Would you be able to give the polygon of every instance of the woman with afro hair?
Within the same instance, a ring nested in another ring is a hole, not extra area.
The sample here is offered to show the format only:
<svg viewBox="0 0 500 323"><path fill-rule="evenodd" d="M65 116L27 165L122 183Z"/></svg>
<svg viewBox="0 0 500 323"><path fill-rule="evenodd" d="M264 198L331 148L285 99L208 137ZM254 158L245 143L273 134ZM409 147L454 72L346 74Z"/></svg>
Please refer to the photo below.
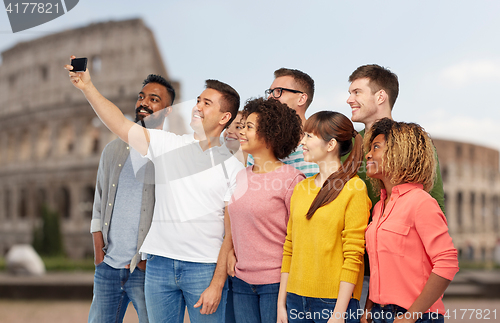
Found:
<svg viewBox="0 0 500 323"><path fill-rule="evenodd" d="M358 311L363 279L364 232L368 222L371 203L368 197L365 183L356 175L362 161L362 138L355 130L351 121L341 113L330 111L321 111L311 116L304 125L304 137L302 141L305 161L317 163L319 167L319 173L304 180L295 187L291 200L290 215L283 253L281 283L278 304L278 323L293 322L344 322L351 323L360 322ZM342 164L341 157L350 154Z"/></svg>
<svg viewBox="0 0 500 323"><path fill-rule="evenodd" d="M266 100L259 98L247 101L243 111L243 126L240 132L240 144L243 151L254 156L255 164L243 170L237 175L236 188L228 207L234 249L229 253L228 270L232 284L235 318L237 323L255 322L275 323L277 319L277 300L279 288L283 244L285 240L287 223L289 216L290 199L295 185L305 178L304 174L293 167L278 160L287 156L295 150L302 136L301 119L294 110L276 100Z"/></svg>
<svg viewBox="0 0 500 323"><path fill-rule="evenodd" d="M395 122L387 117L376 122L365 136L366 172L375 187L381 191L380 200L373 208L373 219L366 231L366 245L369 258L371 275L368 299L365 306L365 315L363 322L389 323L416 322L444 322L445 308L441 299L444 292L458 270L457 251L454 247L448 231L447 221L436 200L428 193L432 188L436 174L436 155L431 139L421 126L413 123Z"/></svg>

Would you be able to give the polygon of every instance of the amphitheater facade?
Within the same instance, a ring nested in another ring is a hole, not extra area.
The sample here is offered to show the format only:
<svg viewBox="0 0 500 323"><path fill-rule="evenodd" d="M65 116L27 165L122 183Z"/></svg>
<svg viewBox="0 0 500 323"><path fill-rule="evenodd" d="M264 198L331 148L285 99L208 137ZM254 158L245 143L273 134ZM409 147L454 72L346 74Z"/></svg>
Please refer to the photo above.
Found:
<svg viewBox="0 0 500 323"><path fill-rule="evenodd" d="M459 258L471 261L490 262L494 260L494 256L500 247L500 188L499 151L497 150L468 143L454 141L433 139L438 152L444 185L446 214L450 233L459 252Z"/></svg>

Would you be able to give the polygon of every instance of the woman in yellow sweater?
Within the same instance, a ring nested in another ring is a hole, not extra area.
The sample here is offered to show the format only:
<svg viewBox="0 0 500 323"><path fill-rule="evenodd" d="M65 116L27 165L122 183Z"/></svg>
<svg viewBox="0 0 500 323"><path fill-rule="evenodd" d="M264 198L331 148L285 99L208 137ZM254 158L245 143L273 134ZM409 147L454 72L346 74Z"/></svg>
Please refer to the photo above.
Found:
<svg viewBox="0 0 500 323"><path fill-rule="evenodd" d="M362 162L362 138L354 129L351 121L341 113L329 111L321 111L311 116L304 125L304 137L302 141L305 161L318 163L320 171L317 175L308 178L296 185L291 200L290 215L283 255L281 280L278 301L278 323L291 322L359 322L358 311L363 279L364 232L368 221L371 203L368 197L365 184L356 174ZM343 165L339 158L353 151Z"/></svg>

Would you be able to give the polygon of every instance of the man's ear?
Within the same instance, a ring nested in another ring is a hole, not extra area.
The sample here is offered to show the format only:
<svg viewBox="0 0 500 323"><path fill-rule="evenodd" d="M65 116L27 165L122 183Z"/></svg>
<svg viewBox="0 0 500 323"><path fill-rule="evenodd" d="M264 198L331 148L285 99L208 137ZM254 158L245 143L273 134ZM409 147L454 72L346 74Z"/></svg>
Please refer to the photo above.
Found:
<svg viewBox="0 0 500 323"><path fill-rule="evenodd" d="M301 106L305 105L308 99L308 95L305 93L301 93L299 99L298 105Z"/></svg>
<svg viewBox="0 0 500 323"><path fill-rule="evenodd" d="M380 89L376 95L376 99L378 104L381 105L385 102L388 102L388 96L385 90L381 89L381 91Z"/></svg>
<svg viewBox="0 0 500 323"><path fill-rule="evenodd" d="M220 122L218 122L222 125L225 125L231 120L232 114L229 112L225 112L220 120Z"/></svg>

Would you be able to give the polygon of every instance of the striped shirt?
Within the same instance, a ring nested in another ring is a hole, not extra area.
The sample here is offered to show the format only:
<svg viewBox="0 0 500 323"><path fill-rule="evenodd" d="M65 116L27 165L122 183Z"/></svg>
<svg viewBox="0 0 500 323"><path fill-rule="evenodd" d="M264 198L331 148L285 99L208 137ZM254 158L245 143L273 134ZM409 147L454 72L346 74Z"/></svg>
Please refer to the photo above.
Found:
<svg viewBox="0 0 500 323"><path fill-rule="evenodd" d="M296 150L286 157L280 160L285 164L290 165L302 172L303 172L306 177L310 177L313 176L319 172L319 167L316 163L304 162L303 150L302 145L299 145ZM252 166L254 163L254 159L252 155L248 155L247 162L247 166Z"/></svg>

